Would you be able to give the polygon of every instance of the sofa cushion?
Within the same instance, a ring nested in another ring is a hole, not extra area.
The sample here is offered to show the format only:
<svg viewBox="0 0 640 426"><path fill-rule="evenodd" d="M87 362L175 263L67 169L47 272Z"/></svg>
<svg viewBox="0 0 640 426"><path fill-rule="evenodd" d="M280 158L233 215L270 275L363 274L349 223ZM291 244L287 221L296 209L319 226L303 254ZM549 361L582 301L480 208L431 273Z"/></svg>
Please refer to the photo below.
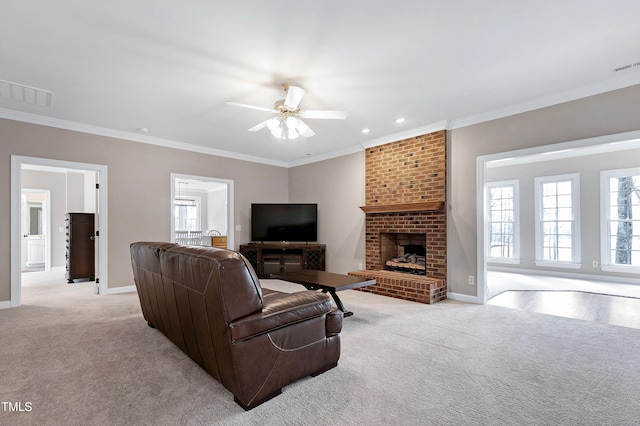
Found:
<svg viewBox="0 0 640 426"><path fill-rule="evenodd" d="M222 301L222 307L225 319L227 323L261 310L263 305L261 287L253 269L249 270L243 256L236 252L225 249L175 246L166 250L160 257L163 277L200 294L204 295L208 290L221 292L220 297L214 298Z"/></svg>
<svg viewBox="0 0 640 426"><path fill-rule="evenodd" d="M232 342L250 338L254 336L275 330L286 326L317 317L321 317L332 311L331 301L328 295L314 291L304 291L296 293L273 293L265 297L265 304L262 311L240 319L230 324Z"/></svg>

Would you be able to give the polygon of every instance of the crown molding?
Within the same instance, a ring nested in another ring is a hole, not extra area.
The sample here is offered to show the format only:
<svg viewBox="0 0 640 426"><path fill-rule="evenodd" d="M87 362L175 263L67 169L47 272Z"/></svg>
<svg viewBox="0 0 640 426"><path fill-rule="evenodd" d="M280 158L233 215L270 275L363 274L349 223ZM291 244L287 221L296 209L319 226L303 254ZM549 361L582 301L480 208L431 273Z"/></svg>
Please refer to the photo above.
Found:
<svg viewBox="0 0 640 426"><path fill-rule="evenodd" d="M533 100L478 114L451 120L443 120L419 127L369 140L359 142L347 148L307 157L289 162L275 160L206 147L198 145L129 132L116 130L23 112L0 108L0 118L103 136L211 155L251 162L286 168L294 167L313 163L352 154L373 147L443 130L452 130L560 104L640 84L640 71L630 71L627 75L611 80L539 98Z"/></svg>
<svg viewBox="0 0 640 426"><path fill-rule="evenodd" d="M451 120L450 125L448 129L453 129L465 127L515 115L576 100L609 92L640 84L640 72L634 71L632 74L603 82L585 86L551 95L538 98L533 100L486 112L457 119Z"/></svg>
<svg viewBox="0 0 640 426"><path fill-rule="evenodd" d="M293 161L288 163L288 167L294 167L326 160L364 151L365 149L414 137L420 136L437 131L446 130L449 123L448 119L438 122L416 128L410 129L404 132L396 133L373 139L361 142L356 145L340 150L333 151L316 156L312 156L299 160Z"/></svg>
<svg viewBox="0 0 640 426"><path fill-rule="evenodd" d="M33 124L74 131L107 137L166 147L181 150L205 154L281 167L288 167L287 163L238 153L181 142L123 131L111 129L43 116L35 114L0 108L0 118Z"/></svg>
<svg viewBox="0 0 640 426"><path fill-rule="evenodd" d="M573 158L581 156L603 154L627 150L640 149L640 130L620 133L590 138L546 145L505 152L479 157L484 164L486 168L497 168L505 166L509 166L569 158Z"/></svg>
<svg viewBox="0 0 640 426"><path fill-rule="evenodd" d="M354 145L356 146L351 146L344 149L332 151L318 155L314 155L308 156L299 160L294 160L286 164L289 168L318 162L326 160L340 157L364 151L360 145Z"/></svg>
<svg viewBox="0 0 640 426"><path fill-rule="evenodd" d="M449 126L449 119L440 121L416 128L410 129L404 132L396 133L365 141L360 143L363 149L369 148L410 138L420 136L442 130L447 130Z"/></svg>

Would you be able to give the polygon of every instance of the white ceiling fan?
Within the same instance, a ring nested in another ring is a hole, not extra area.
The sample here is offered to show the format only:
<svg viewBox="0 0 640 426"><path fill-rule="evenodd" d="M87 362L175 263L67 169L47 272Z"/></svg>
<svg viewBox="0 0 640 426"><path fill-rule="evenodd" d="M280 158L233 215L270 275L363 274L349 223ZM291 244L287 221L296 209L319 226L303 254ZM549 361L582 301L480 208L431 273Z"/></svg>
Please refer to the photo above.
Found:
<svg viewBox="0 0 640 426"><path fill-rule="evenodd" d="M276 101L273 108L267 108L234 102L226 102L229 105L258 110L267 112L278 115L249 128L248 130L254 132L267 127L275 137L282 139L295 139L301 135L307 137L315 136L315 132L301 119L345 119L348 114L344 111L322 110L304 110L300 109L300 103L305 93L304 89L284 83L283 86L287 96L283 99Z"/></svg>

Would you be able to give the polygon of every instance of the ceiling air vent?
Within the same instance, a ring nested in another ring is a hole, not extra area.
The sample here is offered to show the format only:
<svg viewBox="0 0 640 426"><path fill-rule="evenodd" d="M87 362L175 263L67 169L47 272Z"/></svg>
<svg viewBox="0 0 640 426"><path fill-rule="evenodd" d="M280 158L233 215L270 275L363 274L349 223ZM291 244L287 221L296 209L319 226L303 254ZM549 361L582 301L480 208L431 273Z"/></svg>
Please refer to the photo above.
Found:
<svg viewBox="0 0 640 426"><path fill-rule="evenodd" d="M52 92L45 90L16 83L3 80L0 80L0 98L14 100L12 101L22 102L43 107L50 107L51 105Z"/></svg>
<svg viewBox="0 0 640 426"><path fill-rule="evenodd" d="M634 63L625 65L614 69L614 72L618 72L626 70L640 66L640 62L636 62Z"/></svg>

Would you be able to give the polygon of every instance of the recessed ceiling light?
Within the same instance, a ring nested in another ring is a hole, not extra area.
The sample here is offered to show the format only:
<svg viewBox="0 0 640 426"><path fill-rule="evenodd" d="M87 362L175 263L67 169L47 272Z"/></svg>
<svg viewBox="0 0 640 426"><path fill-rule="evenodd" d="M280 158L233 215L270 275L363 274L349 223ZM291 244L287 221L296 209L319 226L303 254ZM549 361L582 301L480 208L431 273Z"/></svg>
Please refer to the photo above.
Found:
<svg viewBox="0 0 640 426"><path fill-rule="evenodd" d="M405 120L405 118L399 118L394 121L399 124L399 123L403 123Z"/></svg>
<svg viewBox="0 0 640 426"><path fill-rule="evenodd" d="M370 132L370 129L369 128L365 128L360 131L365 134L366 134Z"/></svg>

